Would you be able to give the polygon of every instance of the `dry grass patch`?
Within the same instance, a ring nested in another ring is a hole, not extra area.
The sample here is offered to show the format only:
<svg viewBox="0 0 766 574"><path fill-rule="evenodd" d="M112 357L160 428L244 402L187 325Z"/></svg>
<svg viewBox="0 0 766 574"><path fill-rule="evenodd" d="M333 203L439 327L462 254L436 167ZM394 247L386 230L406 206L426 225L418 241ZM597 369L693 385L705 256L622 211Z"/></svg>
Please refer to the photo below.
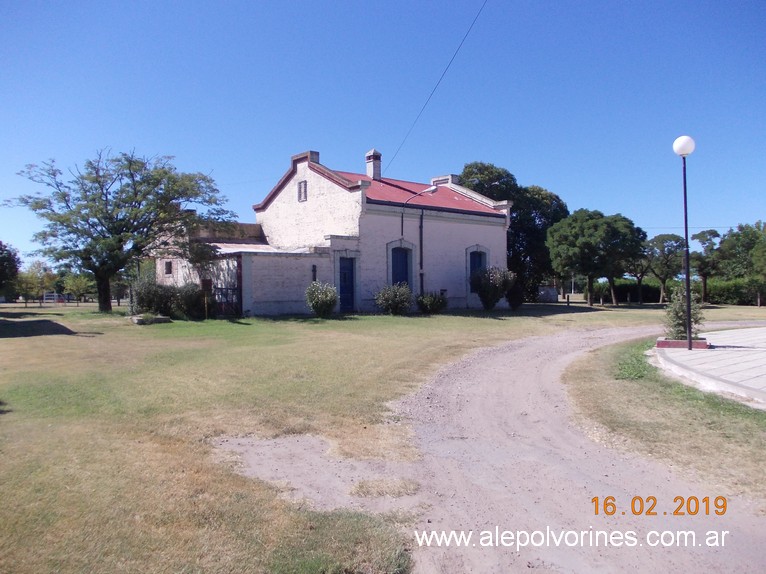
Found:
<svg viewBox="0 0 766 574"><path fill-rule="evenodd" d="M729 493L750 495L766 502L766 483L763 479L763 453L766 449L766 413L710 393L705 393L663 376L660 371L648 363L644 353L654 342L634 342L596 350L573 365L564 376L581 425L595 438L603 442L658 457L696 472L707 480L728 489Z"/></svg>
<svg viewBox="0 0 766 574"><path fill-rule="evenodd" d="M229 465L214 462L206 439L221 435L270 437L307 432L329 438L345 456L414 459L407 428L391 419L387 403L420 386L441 364L457 359L472 349L569 327L660 323L660 312L652 309L596 310L559 306L524 306L519 313L460 314L424 317L359 316L340 320L297 319L218 321L136 327L122 318L93 314L86 308L28 308L0 304L0 552L0 572L311 572L405 572L409 566L408 552L392 520L346 512L305 512L279 499L275 488L235 474ZM22 329L18 321L41 321L32 329ZM371 490L397 490L394 486L368 485Z"/></svg>
<svg viewBox="0 0 766 574"><path fill-rule="evenodd" d="M416 494L420 489L420 484L416 481L409 479L377 479L373 480L362 480L356 483L351 491L352 496L371 498L382 497L387 497L398 498L404 496L410 496Z"/></svg>

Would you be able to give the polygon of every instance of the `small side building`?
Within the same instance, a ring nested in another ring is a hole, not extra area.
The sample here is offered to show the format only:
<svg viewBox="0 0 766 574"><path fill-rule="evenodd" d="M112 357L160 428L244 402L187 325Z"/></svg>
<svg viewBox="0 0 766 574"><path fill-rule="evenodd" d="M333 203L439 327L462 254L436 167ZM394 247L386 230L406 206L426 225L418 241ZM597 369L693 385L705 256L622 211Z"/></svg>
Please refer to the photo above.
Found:
<svg viewBox="0 0 766 574"><path fill-rule="evenodd" d="M319 152L311 151L292 156L289 169L260 203L254 205L256 224L239 224L228 237L202 233L195 239L213 244L219 249L220 259L205 269L195 268L186 261L177 259L157 259L157 282L168 284L199 283L213 292L222 310L247 315L300 314L309 312L304 293L311 280L331 283L339 290L338 312L375 311L374 296L383 286L406 281L415 294L433 291L445 293L452 308L481 308L477 294L471 292L468 280L474 270L489 266L506 267L506 239L511 203L492 200L459 185L457 175L437 177L425 184L381 177L381 155L375 148L365 155L366 173L335 171L319 163Z"/></svg>

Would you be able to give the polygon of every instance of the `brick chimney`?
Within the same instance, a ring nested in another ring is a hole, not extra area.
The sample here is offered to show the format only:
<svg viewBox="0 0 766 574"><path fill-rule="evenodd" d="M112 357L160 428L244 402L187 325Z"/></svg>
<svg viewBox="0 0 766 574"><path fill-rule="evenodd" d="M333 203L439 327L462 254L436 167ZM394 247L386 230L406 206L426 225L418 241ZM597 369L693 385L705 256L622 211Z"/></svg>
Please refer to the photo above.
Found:
<svg viewBox="0 0 766 574"><path fill-rule="evenodd" d="M381 153L374 148L367 152L365 157L366 165L366 174L374 180L381 180L381 160L382 156Z"/></svg>

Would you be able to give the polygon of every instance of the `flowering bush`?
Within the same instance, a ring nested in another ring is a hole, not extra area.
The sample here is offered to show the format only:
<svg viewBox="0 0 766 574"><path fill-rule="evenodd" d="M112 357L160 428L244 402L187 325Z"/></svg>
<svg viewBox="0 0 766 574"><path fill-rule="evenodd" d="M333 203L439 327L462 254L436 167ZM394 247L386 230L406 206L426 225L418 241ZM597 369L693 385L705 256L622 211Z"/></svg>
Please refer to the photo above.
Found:
<svg viewBox="0 0 766 574"><path fill-rule="evenodd" d="M401 315L405 314L410 310L412 303L412 293L407 283L401 282L393 285L384 287L375 296L375 304L383 311L395 315Z"/></svg>
<svg viewBox="0 0 766 574"><path fill-rule="evenodd" d="M485 310L489 310L493 309L499 300L508 292L515 282L515 275L507 269L496 267L488 267L473 274L470 279L471 289L476 292L480 299Z"/></svg>
<svg viewBox="0 0 766 574"><path fill-rule="evenodd" d="M446 308L448 303L445 296L436 292L430 292L418 296L416 299L417 306L423 314L438 314Z"/></svg>
<svg viewBox="0 0 766 574"><path fill-rule="evenodd" d="M308 287L306 291L306 302L310 309L319 317L326 318L331 315L337 303L337 289L331 284L314 281Z"/></svg>

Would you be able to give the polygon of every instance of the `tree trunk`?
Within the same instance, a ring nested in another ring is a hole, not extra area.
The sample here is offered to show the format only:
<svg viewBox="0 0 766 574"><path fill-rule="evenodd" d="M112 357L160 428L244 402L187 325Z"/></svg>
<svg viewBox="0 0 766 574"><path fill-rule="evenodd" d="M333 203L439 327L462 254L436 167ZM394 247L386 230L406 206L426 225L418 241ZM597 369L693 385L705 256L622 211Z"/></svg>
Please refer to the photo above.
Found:
<svg viewBox="0 0 766 574"><path fill-rule="evenodd" d="M98 297L99 312L110 313L112 310L111 299L110 282L108 277L104 278L96 274L96 282Z"/></svg>
<svg viewBox="0 0 766 574"><path fill-rule="evenodd" d="M705 275L701 276L702 286L702 301L701 301L703 304L707 302L707 277L708 276Z"/></svg>
<svg viewBox="0 0 766 574"><path fill-rule="evenodd" d="M609 283L612 302L613 305L618 306L619 306L619 303L616 294L614 278L609 277L608 279L608 283Z"/></svg>
<svg viewBox="0 0 766 574"><path fill-rule="evenodd" d="M588 305L592 307L593 305L593 277L588 275L587 280L588 301Z"/></svg>
<svg viewBox="0 0 766 574"><path fill-rule="evenodd" d="M660 289L660 295L659 302L661 305L664 301L665 295L665 285L664 281L660 281L661 286Z"/></svg>
<svg viewBox="0 0 766 574"><path fill-rule="evenodd" d="M643 305L643 301L642 282L643 278L637 278L638 298L638 303L639 305Z"/></svg>

